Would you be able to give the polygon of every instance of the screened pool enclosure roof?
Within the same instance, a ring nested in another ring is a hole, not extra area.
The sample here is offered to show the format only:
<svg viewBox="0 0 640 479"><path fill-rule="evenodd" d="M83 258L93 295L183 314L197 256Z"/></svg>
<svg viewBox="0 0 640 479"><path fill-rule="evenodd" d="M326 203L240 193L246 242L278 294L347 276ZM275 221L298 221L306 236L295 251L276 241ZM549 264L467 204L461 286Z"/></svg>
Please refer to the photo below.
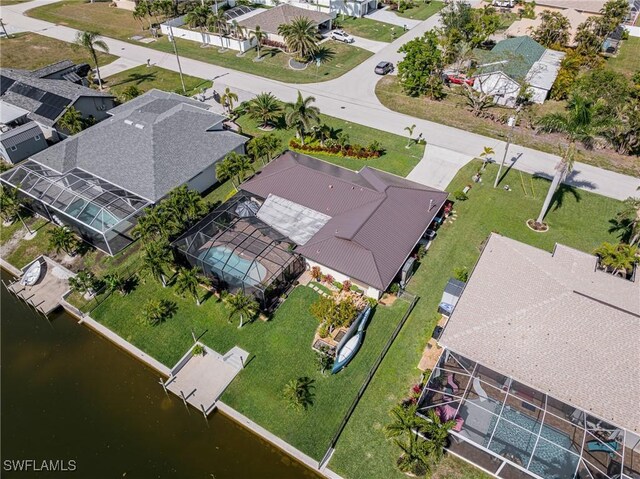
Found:
<svg viewBox="0 0 640 479"><path fill-rule="evenodd" d="M298 261L298 257L291 251L292 243L283 235L263 222L255 216L262 202L243 193L239 193L217 208L172 244L191 261L201 266L205 273L213 274L232 287L254 288L263 290L276 279L281 277L291 264Z"/></svg>
<svg viewBox="0 0 640 479"><path fill-rule="evenodd" d="M545 479L640 479L640 435L595 415L589 411L562 401L452 351L445 349L421 395L418 411L424 416L431 409L443 420L454 420L452 450L502 478L522 477L522 472ZM624 384L618 390L610 391L610 395L627 394ZM481 451L470 452L469 442Z"/></svg>
<svg viewBox="0 0 640 479"><path fill-rule="evenodd" d="M47 207L71 217L91 229L103 234L141 210L149 204L147 200L78 168L74 168L65 173L61 173L28 159L0 176L5 183L18 188L26 195L45 204Z"/></svg>

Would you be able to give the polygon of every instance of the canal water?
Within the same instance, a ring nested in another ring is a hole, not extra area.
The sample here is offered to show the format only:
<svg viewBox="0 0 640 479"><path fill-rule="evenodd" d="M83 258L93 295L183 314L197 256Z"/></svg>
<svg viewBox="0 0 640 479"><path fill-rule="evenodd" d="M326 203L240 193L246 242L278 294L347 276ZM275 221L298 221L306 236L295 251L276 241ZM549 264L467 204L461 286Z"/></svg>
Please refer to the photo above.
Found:
<svg viewBox="0 0 640 479"><path fill-rule="evenodd" d="M214 413L207 423L198 411L186 408L180 399L166 396L158 382L159 375L64 313L52 315L50 323L1 287L1 478L129 478L240 479L272 478L277 479L318 478L315 473L221 414ZM41 472L14 472L20 460L33 459ZM45 467L56 467L76 470L72 472L47 472ZM8 277L3 271L2 278L6 282Z"/></svg>

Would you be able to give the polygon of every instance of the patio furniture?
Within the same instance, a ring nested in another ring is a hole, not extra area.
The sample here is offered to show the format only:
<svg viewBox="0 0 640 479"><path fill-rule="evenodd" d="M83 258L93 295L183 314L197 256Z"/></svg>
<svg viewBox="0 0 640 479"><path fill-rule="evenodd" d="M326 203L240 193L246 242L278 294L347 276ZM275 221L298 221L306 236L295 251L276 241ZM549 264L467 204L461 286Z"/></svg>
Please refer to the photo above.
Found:
<svg viewBox="0 0 640 479"><path fill-rule="evenodd" d="M488 397L488 396L485 390L482 388L480 380L478 378L474 378L473 382L473 386L474 392L478 395L481 402L487 401Z"/></svg>
<svg viewBox="0 0 640 479"><path fill-rule="evenodd" d="M447 378L447 385L451 387L452 391L454 394L458 392L459 388L457 384L455 382L453 373L448 373Z"/></svg>
<svg viewBox="0 0 640 479"><path fill-rule="evenodd" d="M587 450L590 452L605 452L609 454L611 458L615 458L615 453L619 447L619 443L615 441L611 441L604 443L594 440L587 442Z"/></svg>

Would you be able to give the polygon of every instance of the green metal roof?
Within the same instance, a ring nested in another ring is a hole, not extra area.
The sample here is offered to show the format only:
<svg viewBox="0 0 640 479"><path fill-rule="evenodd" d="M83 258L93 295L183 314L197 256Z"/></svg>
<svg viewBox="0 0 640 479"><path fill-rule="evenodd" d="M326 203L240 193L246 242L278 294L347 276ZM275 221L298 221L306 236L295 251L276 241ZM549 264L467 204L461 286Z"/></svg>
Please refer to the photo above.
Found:
<svg viewBox="0 0 640 479"><path fill-rule="evenodd" d="M542 56L547 49L528 36L521 36L523 37L510 38L497 43L491 51L486 55L482 55L481 64L478 70L479 73L486 73L500 70L515 80L520 80L524 79L533 66Z"/></svg>

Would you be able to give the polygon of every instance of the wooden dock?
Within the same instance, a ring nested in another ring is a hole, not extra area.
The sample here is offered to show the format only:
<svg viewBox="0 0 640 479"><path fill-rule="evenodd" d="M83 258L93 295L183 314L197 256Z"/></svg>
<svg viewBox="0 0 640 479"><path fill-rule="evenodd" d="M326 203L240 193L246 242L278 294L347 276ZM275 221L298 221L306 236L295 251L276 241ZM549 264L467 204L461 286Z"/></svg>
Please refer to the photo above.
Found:
<svg viewBox="0 0 640 479"><path fill-rule="evenodd" d="M42 272L40 277L34 285L30 286L26 286L20 283L21 276L9 284L4 284L9 291L43 314L48 315L60 306L63 294L69 290L68 278L75 275L73 273L56 262L45 256L41 256L33 262L40 261L42 264ZM34 262L30 263L21 270L23 275Z"/></svg>

